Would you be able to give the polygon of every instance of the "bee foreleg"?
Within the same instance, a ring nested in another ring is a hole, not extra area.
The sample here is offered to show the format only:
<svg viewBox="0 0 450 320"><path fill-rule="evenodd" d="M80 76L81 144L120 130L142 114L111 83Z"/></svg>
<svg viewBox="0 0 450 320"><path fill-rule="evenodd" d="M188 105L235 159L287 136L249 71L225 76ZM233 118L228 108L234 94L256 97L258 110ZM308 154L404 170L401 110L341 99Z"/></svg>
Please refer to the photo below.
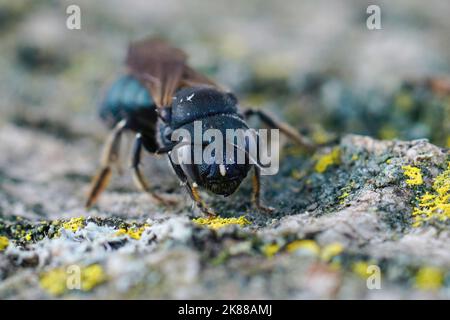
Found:
<svg viewBox="0 0 450 320"><path fill-rule="evenodd" d="M198 188L197 184L194 182L192 185L188 183L186 183L186 187L191 197L194 201L198 208L205 214L210 217L212 217L216 216L216 213L210 208L209 208L201 197Z"/></svg>
<svg viewBox="0 0 450 320"><path fill-rule="evenodd" d="M111 175L111 166L117 163L119 159L120 149L120 142L122 134L126 126L126 120L121 120L115 127L108 138L105 143L100 162L101 162L101 168L98 174L94 177L92 181L91 186L86 204L85 203L86 208L90 208L97 200L100 195L108 185Z"/></svg>
<svg viewBox="0 0 450 320"><path fill-rule="evenodd" d="M260 197L260 189L261 184L260 179L260 169L258 166L254 166L254 174L252 180L253 191L252 194L252 201L257 208L258 209L265 212L269 213L274 211L275 209L271 207L267 207L261 204Z"/></svg>
<svg viewBox="0 0 450 320"><path fill-rule="evenodd" d="M175 201L168 199L154 192L147 181L142 174L139 167L141 161L142 147L142 136L138 133L136 136L133 149L132 164L131 164L133 172L133 179L136 186L141 190L147 193L159 202L168 205L174 205Z"/></svg>
<svg viewBox="0 0 450 320"><path fill-rule="evenodd" d="M300 146L305 148L309 150L315 150L318 146L308 138L300 133L294 128L290 125L284 122L277 120L273 117L267 113L261 110L251 109L246 109L243 113L244 117L248 118L255 115L263 122L270 127L275 129L279 129L282 133L291 139Z"/></svg>

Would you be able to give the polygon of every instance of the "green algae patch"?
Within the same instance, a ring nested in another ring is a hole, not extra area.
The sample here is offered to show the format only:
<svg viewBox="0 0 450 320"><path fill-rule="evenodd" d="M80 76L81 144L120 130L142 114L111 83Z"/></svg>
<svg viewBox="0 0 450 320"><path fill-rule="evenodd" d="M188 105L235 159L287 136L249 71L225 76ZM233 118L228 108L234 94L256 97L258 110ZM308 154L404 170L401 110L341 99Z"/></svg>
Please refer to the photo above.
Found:
<svg viewBox="0 0 450 320"><path fill-rule="evenodd" d="M66 268L57 268L44 273L40 277L39 283L42 288L51 295L58 296L62 295L71 290L80 290L84 292L90 291L99 285L105 282L107 278L103 269L99 264L94 264L80 269Z"/></svg>
<svg viewBox="0 0 450 320"><path fill-rule="evenodd" d="M210 217L204 218L202 217L191 220L196 224L206 226L211 229L215 230L231 225L238 225L242 227L251 224L251 222L243 216L242 216L238 218L230 218L214 217Z"/></svg>

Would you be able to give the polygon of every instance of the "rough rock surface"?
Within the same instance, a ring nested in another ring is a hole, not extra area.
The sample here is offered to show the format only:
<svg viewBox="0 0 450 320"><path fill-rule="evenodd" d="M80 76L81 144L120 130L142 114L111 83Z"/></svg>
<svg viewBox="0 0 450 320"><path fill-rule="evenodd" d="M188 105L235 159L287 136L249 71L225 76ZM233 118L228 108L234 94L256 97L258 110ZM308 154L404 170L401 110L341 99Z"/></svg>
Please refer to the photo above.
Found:
<svg viewBox="0 0 450 320"><path fill-rule="evenodd" d="M129 0L125 10L122 2L77 0L82 12L82 30L66 29L66 7L74 1L38 1L14 0L0 4L0 299L9 298L358 298L450 298L449 202L450 184L449 154L450 140L450 82L435 80L450 70L450 52L448 44L450 2L437 0L377 1L383 11L383 30L369 31L365 24L367 5L360 1L273 1ZM106 134L94 112L107 85L122 73L127 43L145 36L164 37L186 50L194 67L235 92L242 105L268 109L321 144L340 137L335 144L308 155L289 144L284 146L279 175L263 178L263 201L277 209L272 215L261 214L251 207L249 180L231 198L204 197L224 219L212 221L201 219L169 169L165 158L145 157L144 171L156 189L177 199L175 207L163 208L134 188L128 171L115 177L95 208L86 212L83 206L88 185L97 166L100 149Z"/></svg>
<svg viewBox="0 0 450 320"><path fill-rule="evenodd" d="M1 128L0 143L1 200L0 205L0 233L9 239L9 244L0 254L0 298L42 298L56 296L87 298L389 298L448 297L448 282L450 259L448 225L427 223L419 227L412 227L412 215L417 187L406 182L403 166L412 165L422 168L424 189L445 167L449 154L423 140L409 142L376 140L358 135L346 135L334 149L339 151L334 163L330 163L322 173L318 163L331 152L331 148L320 150L314 155L289 154L283 157L281 173L274 177L264 177L264 200L279 209L272 215L261 214L250 208L248 183L229 199L207 198L221 215L227 217L245 216L249 222L212 229L195 221L195 213L187 196L182 194L164 162L149 165L146 171L158 170L168 172L164 179L154 181L157 187L173 194L179 200L176 209L160 207L145 195L135 191L127 179L115 179L112 187L105 193L96 209L85 211L82 206L90 174L95 170L97 147L86 137L68 141L43 133L10 125ZM366 270L368 265L378 265L381 272L381 290L369 290L366 285ZM72 273L72 267L81 273L81 290L70 290L64 285ZM420 287L437 282L430 291ZM420 272L431 278L423 283Z"/></svg>

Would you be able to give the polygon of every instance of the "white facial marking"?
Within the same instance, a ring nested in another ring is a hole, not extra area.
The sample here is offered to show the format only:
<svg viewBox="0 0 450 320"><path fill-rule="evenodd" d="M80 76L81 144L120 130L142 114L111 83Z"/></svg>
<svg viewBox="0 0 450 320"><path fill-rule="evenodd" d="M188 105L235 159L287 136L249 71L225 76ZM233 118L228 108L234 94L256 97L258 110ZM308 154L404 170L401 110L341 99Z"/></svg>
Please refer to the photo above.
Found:
<svg viewBox="0 0 450 320"><path fill-rule="evenodd" d="M226 175L226 170L225 165L221 164L219 164L219 170L221 175L224 176Z"/></svg>
<svg viewBox="0 0 450 320"><path fill-rule="evenodd" d="M191 101L195 94L193 92L191 95L186 98L186 100L191 102Z"/></svg>

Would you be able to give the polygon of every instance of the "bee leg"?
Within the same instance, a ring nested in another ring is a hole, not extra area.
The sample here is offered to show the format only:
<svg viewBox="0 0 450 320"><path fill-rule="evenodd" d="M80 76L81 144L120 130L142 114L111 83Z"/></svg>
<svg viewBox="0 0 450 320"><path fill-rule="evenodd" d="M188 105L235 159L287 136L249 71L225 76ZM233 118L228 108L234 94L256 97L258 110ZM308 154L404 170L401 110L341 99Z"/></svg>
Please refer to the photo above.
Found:
<svg viewBox="0 0 450 320"><path fill-rule="evenodd" d="M258 166L254 166L254 174L252 178L253 191L252 194L252 201L258 210L260 210L264 212L269 213L273 212L275 209L271 207L267 207L261 204L260 197L260 185L261 187L260 178L260 169Z"/></svg>
<svg viewBox="0 0 450 320"><path fill-rule="evenodd" d="M168 158L178 178L182 185L186 187L187 191L192 199L195 203L198 208L208 217L213 217L217 215L212 209L208 207L201 197L198 189L198 185L194 182L190 183L186 175L180 166L175 165L170 155Z"/></svg>
<svg viewBox="0 0 450 320"><path fill-rule="evenodd" d="M137 133L135 139L133 149L132 165L133 175L133 180L136 186L141 190L147 193L159 202L165 205L173 205L176 203L174 200L168 199L154 192L140 170L139 167L141 161L142 147L142 137L140 133Z"/></svg>
<svg viewBox="0 0 450 320"><path fill-rule="evenodd" d="M87 201L85 205L86 208L90 208L94 205L100 195L108 185L112 174L111 170L111 166L118 163L119 159L120 142L122 134L125 129L127 124L126 120L121 120L115 127L108 138L105 143L100 162L101 162L101 169L93 179L91 185Z"/></svg>
<svg viewBox="0 0 450 320"><path fill-rule="evenodd" d="M190 184L186 182L186 186L189 193L191 197L194 201L199 209L205 214L209 217L213 217L217 215L212 209L207 206L201 197L198 188L197 184L194 182L191 186Z"/></svg>
<svg viewBox="0 0 450 320"><path fill-rule="evenodd" d="M259 119L271 128L278 129L285 135L291 139L296 143L302 147L306 148L307 150L314 151L318 146L308 138L300 133L294 128L288 124L277 120L273 117L267 113L261 110L251 109L246 109L243 113L244 117L248 118L251 116L258 116Z"/></svg>

